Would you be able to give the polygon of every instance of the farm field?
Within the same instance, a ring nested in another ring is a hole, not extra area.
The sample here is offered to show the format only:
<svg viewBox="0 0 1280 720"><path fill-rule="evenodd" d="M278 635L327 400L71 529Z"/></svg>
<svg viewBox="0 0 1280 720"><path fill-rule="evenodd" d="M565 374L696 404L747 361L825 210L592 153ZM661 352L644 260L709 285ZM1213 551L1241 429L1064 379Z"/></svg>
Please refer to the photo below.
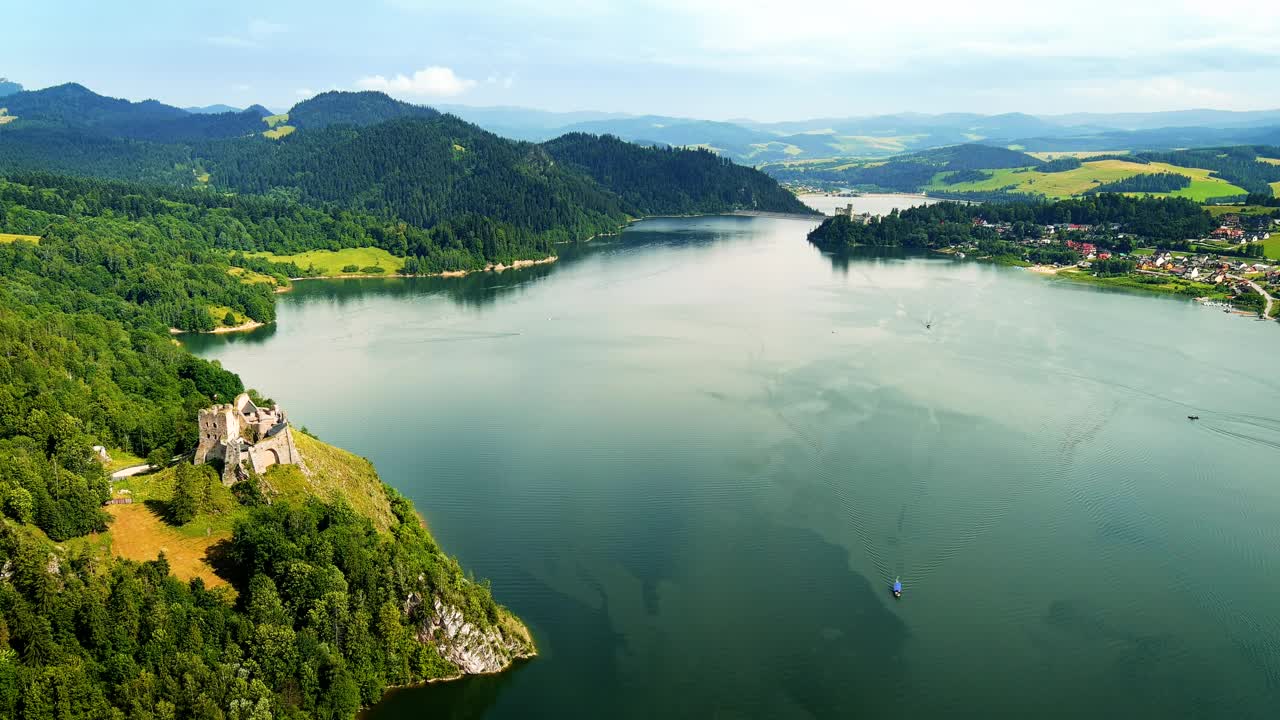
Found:
<svg viewBox="0 0 1280 720"><path fill-rule="evenodd" d="M346 248L337 251L323 250L315 250L289 255L280 255L268 252L260 252L246 253L247 256L265 258L273 262L291 262L303 269L314 268L323 275L357 275L362 274L377 275L373 273L343 272L342 267L354 265L360 268L378 266L385 269L386 273L398 273L404 264L404 258L399 258L380 248Z"/></svg>
<svg viewBox="0 0 1280 720"><path fill-rule="evenodd" d="M1217 217L1226 214L1255 215L1267 215L1279 209L1275 208L1258 205L1211 205L1206 207L1212 216Z"/></svg>
<svg viewBox="0 0 1280 720"><path fill-rule="evenodd" d="M264 136L271 139L280 139L294 132L295 127L290 125L280 125L263 132Z"/></svg>
<svg viewBox="0 0 1280 720"><path fill-rule="evenodd" d="M1038 159L1047 161L1067 157L1072 157L1083 160L1092 157L1103 155L1126 155L1130 152L1127 150L1119 150L1117 151L1046 151L1028 152L1027 154L1032 156Z"/></svg>
<svg viewBox="0 0 1280 720"><path fill-rule="evenodd" d="M1218 178L1210 177L1210 170L1180 167L1161 163L1144 164L1112 159L1084 163L1080 168L1058 173L1044 173L1032 169L1020 168L992 170L992 177L983 180L949 185L945 184L945 172L935 176L925 190L961 192L978 191L993 191L1012 186L1016 192L1037 193L1053 198L1062 198L1079 195L1096 186L1141 174L1167 172L1181 174L1191 178L1190 186L1171 193L1158 194L1201 201L1209 198L1245 194L1243 189Z"/></svg>

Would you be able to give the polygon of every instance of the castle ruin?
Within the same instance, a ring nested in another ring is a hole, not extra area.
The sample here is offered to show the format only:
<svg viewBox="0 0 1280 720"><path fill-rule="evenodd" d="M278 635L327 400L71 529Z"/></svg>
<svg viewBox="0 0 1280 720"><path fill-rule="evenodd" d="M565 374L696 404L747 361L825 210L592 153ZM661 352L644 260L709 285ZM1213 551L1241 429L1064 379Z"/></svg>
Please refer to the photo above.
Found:
<svg viewBox="0 0 1280 720"><path fill-rule="evenodd" d="M279 407L260 408L251 401L247 393L240 393L232 403L216 405L199 412L200 437L194 460L197 465L216 460L222 463L222 482L228 486L247 477L249 469L260 475L274 464L302 464L286 415Z"/></svg>

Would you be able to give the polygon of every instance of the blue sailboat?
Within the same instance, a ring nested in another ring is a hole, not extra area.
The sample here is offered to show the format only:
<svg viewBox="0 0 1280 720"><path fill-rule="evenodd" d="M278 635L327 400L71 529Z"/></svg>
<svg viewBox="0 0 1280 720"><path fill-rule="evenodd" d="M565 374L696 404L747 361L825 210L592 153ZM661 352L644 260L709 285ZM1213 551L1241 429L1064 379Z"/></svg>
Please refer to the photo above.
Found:
<svg viewBox="0 0 1280 720"><path fill-rule="evenodd" d="M895 598L900 598L902 594L902 584L899 578L895 578L892 587L892 591Z"/></svg>

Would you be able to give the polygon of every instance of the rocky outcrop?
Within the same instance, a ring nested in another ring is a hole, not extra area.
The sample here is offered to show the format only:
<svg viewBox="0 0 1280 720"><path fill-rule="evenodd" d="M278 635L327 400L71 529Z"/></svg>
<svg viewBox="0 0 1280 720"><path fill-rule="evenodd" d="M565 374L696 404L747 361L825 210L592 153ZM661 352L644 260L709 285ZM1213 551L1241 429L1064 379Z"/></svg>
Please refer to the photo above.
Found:
<svg viewBox="0 0 1280 720"><path fill-rule="evenodd" d="M432 611L419 629L417 635L417 641L434 645L442 656L457 666L462 674L481 674L501 672L516 659L532 657L536 652L526 629L512 618L504 627L481 628L467 621L459 609L444 603L438 596L432 599ZM416 593L410 595L405 604L406 612L410 612L423 601Z"/></svg>

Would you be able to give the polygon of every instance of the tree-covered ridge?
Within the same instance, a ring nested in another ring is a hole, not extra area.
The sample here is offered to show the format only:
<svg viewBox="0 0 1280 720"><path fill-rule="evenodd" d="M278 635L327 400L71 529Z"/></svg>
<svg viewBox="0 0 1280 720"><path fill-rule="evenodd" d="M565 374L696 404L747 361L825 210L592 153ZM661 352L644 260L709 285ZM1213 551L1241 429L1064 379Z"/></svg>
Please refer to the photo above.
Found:
<svg viewBox="0 0 1280 720"><path fill-rule="evenodd" d="M627 216L620 200L581 173L557 165L540 146L505 140L448 115L431 118L405 118L363 128L343 125L296 133L276 143L265 139L226 141L206 149L213 184L247 193L289 192L307 204L330 204L369 211L426 228L457 221L467 224L496 223L493 244L514 246L530 242L549 249L548 243L581 239L624 222Z"/></svg>
<svg viewBox="0 0 1280 720"><path fill-rule="evenodd" d="M1167 193L1189 187L1192 179L1179 173L1146 173L1133 176L1112 182L1101 184L1088 190L1085 194L1095 194L1109 192Z"/></svg>
<svg viewBox="0 0 1280 720"><path fill-rule="evenodd" d="M422 117L429 118L439 116L439 112L429 107L415 105L396 100L380 92L371 91L357 92L328 91L298 103L288 112L290 124L306 129L317 129L333 125L343 124L361 126L368 126L403 117Z"/></svg>
<svg viewBox="0 0 1280 720"><path fill-rule="evenodd" d="M759 170L738 165L707 150L646 147L629 143L608 135L600 136L574 132L548 142L543 145L553 158L583 171L604 187L621 197L629 211L639 215L707 213L746 209L809 214L813 211Z"/></svg>
<svg viewBox="0 0 1280 720"><path fill-rule="evenodd" d="M76 129L84 133L111 138L126 138L162 143L192 142L204 139L235 137L262 131L264 109L257 105L243 111L211 114L194 113L153 100L135 102L102 96L78 84L69 83L39 90L16 93L5 98L4 105L17 118L6 131L22 131L35 128L53 128ZM22 135L4 136L10 143Z"/></svg>
<svg viewBox="0 0 1280 720"><path fill-rule="evenodd" d="M997 239L995 231L975 221L1011 224L1015 237L1039 237L1039 230L1049 224L1117 224L1125 232L1155 241L1176 241L1205 236L1216 224L1204 209L1192 201L1179 198L1132 197L1108 193L1061 201L1032 203L988 203L975 206L952 202L944 202L893 212L863 225L843 215L828 219L810 233L809 240L823 249L835 251L861 245L911 248L916 249L945 247L971 242Z"/></svg>

